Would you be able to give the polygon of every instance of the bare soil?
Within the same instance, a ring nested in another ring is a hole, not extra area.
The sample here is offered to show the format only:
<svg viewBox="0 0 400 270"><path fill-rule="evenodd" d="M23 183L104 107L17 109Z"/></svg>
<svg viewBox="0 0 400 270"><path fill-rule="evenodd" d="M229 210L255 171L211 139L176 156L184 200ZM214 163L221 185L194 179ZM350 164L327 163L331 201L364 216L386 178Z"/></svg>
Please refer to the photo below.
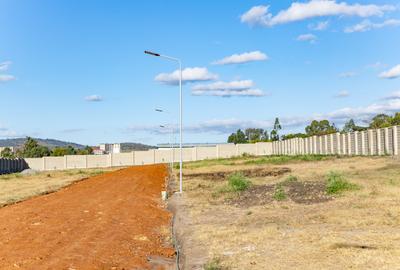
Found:
<svg viewBox="0 0 400 270"><path fill-rule="evenodd" d="M273 167L274 168L263 168L249 169L245 169L230 171L222 171L202 173L190 173L184 174L184 177L189 178L200 178L204 180L212 180L216 181L220 180L224 180L234 173L240 173L246 177L258 177L275 176L279 176L291 172L291 169L286 167L281 167L277 168Z"/></svg>
<svg viewBox="0 0 400 270"><path fill-rule="evenodd" d="M86 269L173 269L175 251L170 242L170 229L171 215L164 207L160 199L160 192L165 189L166 178L168 174L167 167L163 165L133 167L92 177L86 180L75 183L54 193L37 197L12 205L7 206L0 209L0 269L67 269L71 270Z"/></svg>
<svg viewBox="0 0 400 270"><path fill-rule="evenodd" d="M326 183L322 182L303 182L296 181L292 182L267 185L253 185L247 190L238 194L238 196L225 202L228 204L246 208L252 206L269 204L275 201L273 197L276 189L281 186L288 200L301 204L311 204L325 202L332 199L332 197L326 193Z"/></svg>

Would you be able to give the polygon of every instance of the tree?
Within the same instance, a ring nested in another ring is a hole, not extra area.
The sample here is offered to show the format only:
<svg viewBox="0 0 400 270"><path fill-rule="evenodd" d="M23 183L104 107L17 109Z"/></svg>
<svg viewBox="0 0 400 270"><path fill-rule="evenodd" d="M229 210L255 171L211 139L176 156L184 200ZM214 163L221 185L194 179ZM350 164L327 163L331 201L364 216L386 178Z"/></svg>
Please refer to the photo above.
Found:
<svg viewBox="0 0 400 270"><path fill-rule="evenodd" d="M392 117L391 121L391 125L395 126L396 125L400 125L400 113L398 112Z"/></svg>
<svg viewBox="0 0 400 270"><path fill-rule="evenodd" d="M15 156L11 149L8 147L7 147L3 149L0 154L0 157L7 158L14 158Z"/></svg>
<svg viewBox="0 0 400 270"><path fill-rule="evenodd" d="M392 117L389 116L385 114L378 114L374 118L373 117L369 127L375 129L389 127L392 125Z"/></svg>
<svg viewBox="0 0 400 270"><path fill-rule="evenodd" d="M232 133L228 138L228 143L232 143L236 144L241 143L246 143L246 136L244 132L239 129L236 133Z"/></svg>
<svg viewBox="0 0 400 270"><path fill-rule="evenodd" d="M365 127L357 126L354 121L355 120L351 119L347 122L346 122L342 130L342 132L347 132L362 131L368 129Z"/></svg>
<svg viewBox="0 0 400 270"><path fill-rule="evenodd" d="M93 154L93 149L89 146L87 146L83 149L78 149L76 152L76 154L81 155L89 155Z"/></svg>
<svg viewBox="0 0 400 270"><path fill-rule="evenodd" d="M261 141L262 135L263 137L264 130L259 128L248 128L245 130L245 134L248 142L254 142Z"/></svg>
<svg viewBox="0 0 400 270"><path fill-rule="evenodd" d="M279 118L276 118L274 123L274 127L272 131L271 132L271 140L275 141L279 140L279 132L282 128L280 122L279 123Z"/></svg>
<svg viewBox="0 0 400 270"><path fill-rule="evenodd" d="M37 142L37 141L30 137L27 137L27 138L24 145L22 150L18 152L20 156L28 158L32 158L39 157L48 156L50 155L50 151L47 147L39 145Z"/></svg>
<svg viewBox="0 0 400 270"><path fill-rule="evenodd" d="M294 138L306 138L307 136L306 134L300 133L297 133L293 134L287 134L282 136L282 140L286 140Z"/></svg>
<svg viewBox="0 0 400 270"><path fill-rule="evenodd" d="M261 141L269 141L269 134L267 130L263 130L265 131L263 132L261 137Z"/></svg>
<svg viewBox="0 0 400 270"><path fill-rule="evenodd" d="M338 130L333 123L332 125L331 125L328 120L320 120L322 121L313 120L310 125L308 125L305 129L307 135L309 136L320 135L324 135L338 132Z"/></svg>

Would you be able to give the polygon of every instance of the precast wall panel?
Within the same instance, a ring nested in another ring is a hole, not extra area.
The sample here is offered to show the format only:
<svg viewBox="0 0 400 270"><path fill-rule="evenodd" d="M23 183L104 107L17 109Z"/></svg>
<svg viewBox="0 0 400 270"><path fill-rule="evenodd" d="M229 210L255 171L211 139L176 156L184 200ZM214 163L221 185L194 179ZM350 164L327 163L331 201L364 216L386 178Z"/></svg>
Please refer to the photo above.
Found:
<svg viewBox="0 0 400 270"><path fill-rule="evenodd" d="M376 155L378 154L377 143L377 134L376 130L368 130L369 152L370 155Z"/></svg>
<svg viewBox="0 0 400 270"><path fill-rule="evenodd" d="M233 144L229 144L225 145L218 145L217 148L218 158L228 158L236 156L236 146Z"/></svg>
<svg viewBox="0 0 400 270"><path fill-rule="evenodd" d="M385 153L385 136L384 129L377 129L377 143L378 155L384 155Z"/></svg>
<svg viewBox="0 0 400 270"><path fill-rule="evenodd" d="M385 144L384 142L385 148L385 154L389 155L393 155L394 154L393 141L393 128L385 128Z"/></svg>
<svg viewBox="0 0 400 270"><path fill-rule="evenodd" d="M349 146L349 155L355 155L356 153L356 141L355 134L353 131L352 133L348 133L349 144L348 148Z"/></svg>
<svg viewBox="0 0 400 270"><path fill-rule="evenodd" d="M357 155L361 155L362 153L362 137L360 132L356 131L355 133L354 131L355 143L355 153L353 154Z"/></svg>
<svg viewBox="0 0 400 270"><path fill-rule="evenodd" d="M109 156L107 155L87 155L87 167L90 168L103 168L108 166L109 162L108 160Z"/></svg>
<svg viewBox="0 0 400 270"><path fill-rule="evenodd" d="M256 155L257 153L256 145L254 144L237 144L238 151L238 155L248 154L251 155Z"/></svg>
<svg viewBox="0 0 400 270"><path fill-rule="evenodd" d="M87 168L87 163L86 156L78 155L66 155L68 156L64 156L66 164L65 168L67 169L86 168Z"/></svg>
<svg viewBox="0 0 400 270"><path fill-rule="evenodd" d="M400 131L398 126L394 126L393 129L393 141L394 155L399 155L399 149L400 135Z"/></svg>
<svg viewBox="0 0 400 270"><path fill-rule="evenodd" d="M44 167L43 165L44 170L60 170L67 169L65 162L65 157L43 157Z"/></svg>
<svg viewBox="0 0 400 270"><path fill-rule="evenodd" d="M360 132L361 136L361 155L369 155L369 150L368 131L362 131Z"/></svg>
<svg viewBox="0 0 400 270"><path fill-rule="evenodd" d="M217 158L216 151L215 147L196 147L196 160L214 159Z"/></svg>

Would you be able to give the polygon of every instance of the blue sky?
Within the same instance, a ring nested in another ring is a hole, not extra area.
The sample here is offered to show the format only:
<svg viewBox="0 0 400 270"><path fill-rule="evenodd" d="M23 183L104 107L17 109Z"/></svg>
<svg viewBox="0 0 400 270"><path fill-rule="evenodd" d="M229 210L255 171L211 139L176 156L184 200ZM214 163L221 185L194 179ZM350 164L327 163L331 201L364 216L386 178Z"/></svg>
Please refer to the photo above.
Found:
<svg viewBox="0 0 400 270"><path fill-rule="evenodd" d="M173 73L177 68L176 63L143 54L143 50L151 50L183 59L184 79L192 81L184 83L184 121L186 142L224 142L229 133L239 128L252 127L271 129L271 123L275 117L280 117L285 132L301 131L311 119L329 118L339 126L350 117L362 123L378 112L392 113L400 110L400 2L392 0L346 1L323 0L301 1L105 1L0 0L0 138L27 136L59 139L94 145L103 142L133 141L153 144L169 141L169 136L159 125L176 125L178 118L178 89ZM157 113L154 108L162 108L170 113Z"/></svg>

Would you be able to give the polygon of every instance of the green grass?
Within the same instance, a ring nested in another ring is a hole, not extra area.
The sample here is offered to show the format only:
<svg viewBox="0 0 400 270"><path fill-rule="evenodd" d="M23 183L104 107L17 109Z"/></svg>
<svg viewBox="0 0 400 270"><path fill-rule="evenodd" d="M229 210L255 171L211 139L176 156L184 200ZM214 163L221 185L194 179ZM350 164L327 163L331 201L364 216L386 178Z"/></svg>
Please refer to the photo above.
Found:
<svg viewBox="0 0 400 270"><path fill-rule="evenodd" d="M342 174L338 172L332 171L327 174L326 179L327 183L326 190L327 193L333 195L342 193L345 191L355 190L359 189L359 186L355 184L348 182Z"/></svg>
<svg viewBox="0 0 400 270"><path fill-rule="evenodd" d="M245 161L243 164L252 164L256 165L267 164L284 164L289 162L302 161L317 161L326 160L334 158L337 158L337 156L327 155L295 155L291 156L285 155L279 156L281 155L277 156L270 156L257 158Z"/></svg>
<svg viewBox="0 0 400 270"><path fill-rule="evenodd" d="M297 177L293 175L289 175L282 183L282 184L286 184L298 181L298 178Z"/></svg>
<svg viewBox="0 0 400 270"><path fill-rule="evenodd" d="M286 200L287 196L284 190L282 185L280 184L278 184L275 188L274 195L273 193L273 198L278 201Z"/></svg>
<svg viewBox="0 0 400 270"><path fill-rule="evenodd" d="M250 187L251 183L247 178L242 175L244 174L239 173L235 173L231 175L230 175L228 179L228 185L231 189L233 191L239 192L247 189Z"/></svg>
<svg viewBox="0 0 400 270"><path fill-rule="evenodd" d="M332 155L297 155L289 156L285 155L267 156L262 156L258 157L247 154L244 154L238 157L218 159L208 159L200 161L186 162L183 164L183 168L190 169L194 169L203 167L207 167L221 165L226 165L230 166L239 164L250 165L275 164L284 164L289 162L304 161L316 161L327 160L335 158L340 158L340 156ZM179 169L179 165L178 163L174 165L174 169Z"/></svg>
<svg viewBox="0 0 400 270"><path fill-rule="evenodd" d="M205 265L204 266L204 270L221 270L225 269L221 265L220 259L216 258L213 259Z"/></svg>

